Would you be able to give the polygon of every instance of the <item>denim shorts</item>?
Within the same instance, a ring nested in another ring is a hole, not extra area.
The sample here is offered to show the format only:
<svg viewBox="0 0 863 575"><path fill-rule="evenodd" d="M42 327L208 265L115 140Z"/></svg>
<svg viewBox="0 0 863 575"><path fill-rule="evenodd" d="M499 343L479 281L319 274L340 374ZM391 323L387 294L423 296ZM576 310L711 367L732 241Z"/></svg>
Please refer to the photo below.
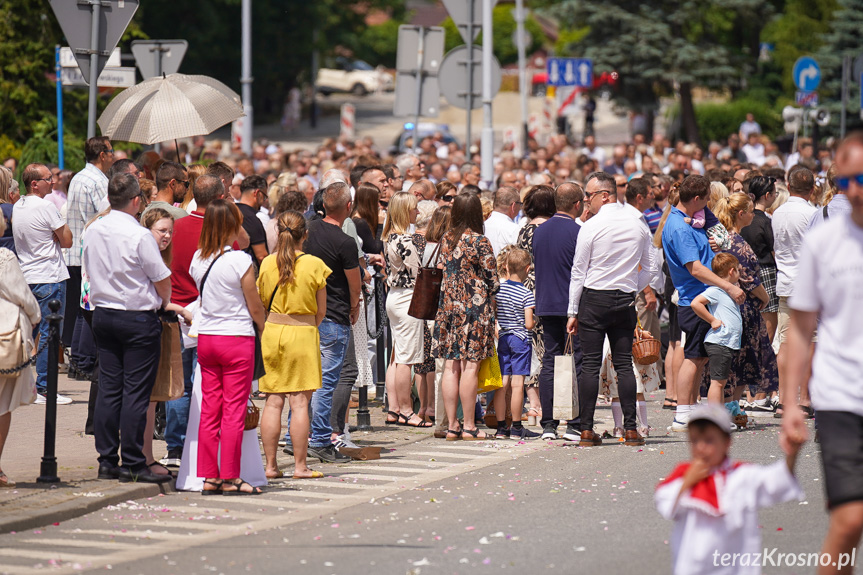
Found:
<svg viewBox="0 0 863 575"><path fill-rule="evenodd" d="M529 338L523 340L514 334L505 334L500 336L498 343L498 357L502 375L516 375L529 376L531 372L532 354L532 346Z"/></svg>

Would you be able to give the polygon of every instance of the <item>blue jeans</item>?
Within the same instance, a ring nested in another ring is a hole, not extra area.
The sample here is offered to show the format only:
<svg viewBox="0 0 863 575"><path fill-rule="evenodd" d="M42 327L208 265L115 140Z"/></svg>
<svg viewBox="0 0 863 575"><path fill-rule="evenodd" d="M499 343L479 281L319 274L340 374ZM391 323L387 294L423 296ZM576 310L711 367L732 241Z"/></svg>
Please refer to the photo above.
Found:
<svg viewBox="0 0 863 575"><path fill-rule="evenodd" d="M309 447L326 447L332 444L331 438L332 430L330 420L333 404L333 396L340 377L341 371L346 355L351 328L350 325L341 325L325 318L319 327L322 367L322 386L313 393L311 403L311 437L309 443ZM286 443L291 444L290 431L285 434ZM288 429L290 425L290 416L289 414Z"/></svg>
<svg viewBox="0 0 863 575"><path fill-rule="evenodd" d="M66 297L66 281L55 283L29 284L31 291L39 303L42 319L38 325L34 327L33 334L34 339L39 333L40 347L49 338L49 323L46 317L52 313L48 306L49 302L55 299L60 302L59 314L63 317ZM47 394L48 350L47 346L38 354L36 363L37 379L36 384L38 394ZM63 329L62 321L59 329L61 334Z"/></svg>
<svg viewBox="0 0 863 575"><path fill-rule="evenodd" d="M197 347L187 348L182 349L182 359L184 379L184 393L182 397L165 403L166 417L165 439L167 450L183 449L188 421L194 374L197 364Z"/></svg>

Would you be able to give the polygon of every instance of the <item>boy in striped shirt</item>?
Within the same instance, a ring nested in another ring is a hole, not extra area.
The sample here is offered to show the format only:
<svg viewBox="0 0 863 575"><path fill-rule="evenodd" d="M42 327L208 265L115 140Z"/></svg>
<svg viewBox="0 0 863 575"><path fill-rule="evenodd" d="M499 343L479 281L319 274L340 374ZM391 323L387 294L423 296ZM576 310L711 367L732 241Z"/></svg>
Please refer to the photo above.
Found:
<svg viewBox="0 0 863 575"><path fill-rule="evenodd" d="M499 326L498 357L503 378L503 387L497 390L494 395L495 413L502 414L506 413L506 400L511 388L511 411L513 415L511 429L506 426L505 418L499 418L495 439L506 439L510 437L518 439L532 439L540 436L539 434L524 428L521 421L523 405L525 377L530 375L532 358L532 345L528 331L535 326L534 314L535 302L533 293L523 285L531 265L531 256L527 250L516 248L509 251L505 258L503 280L496 298L497 304L497 319Z"/></svg>

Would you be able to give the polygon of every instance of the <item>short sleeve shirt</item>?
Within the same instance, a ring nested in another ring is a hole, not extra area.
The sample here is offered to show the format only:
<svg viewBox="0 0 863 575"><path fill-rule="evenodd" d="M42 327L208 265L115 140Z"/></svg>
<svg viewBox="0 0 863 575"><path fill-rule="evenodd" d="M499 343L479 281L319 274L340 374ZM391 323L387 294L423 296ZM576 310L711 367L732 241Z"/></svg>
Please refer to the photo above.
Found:
<svg viewBox="0 0 863 575"><path fill-rule="evenodd" d="M200 296L200 323L198 327L198 334L234 336L254 336L253 321L242 289L241 280L252 264L252 257L241 251L234 251L229 247L225 247L225 252L213 265L204 287L204 292ZM200 251L197 250L188 271L198 286L217 255L214 255L205 260L200 258Z"/></svg>
<svg viewBox="0 0 863 575"><path fill-rule="evenodd" d="M707 285L693 277L687 269L686 264L699 260L705 267L710 268L714 255L710 247L708 238L705 230L692 227L683 220L686 216L680 209L672 207L662 234L662 243L667 263L673 283L679 294L679 305L683 307L689 306L692 300L706 289Z"/></svg>
<svg viewBox="0 0 863 575"><path fill-rule="evenodd" d="M817 410L851 412L863 417L863 332L860 328L860 310L863 306L863 230L847 216L840 216L829 220L808 233L803 240L794 287L789 303L791 309L819 313L818 338L809 388L813 407Z"/></svg>
<svg viewBox="0 0 863 575"><path fill-rule="evenodd" d="M710 330L705 338L705 343L711 343L737 350L741 348L742 330L742 316L739 308L732 298L723 290L715 286L710 286L701 294L708 302L708 309L712 315L724 323L720 328Z"/></svg>
<svg viewBox="0 0 863 575"><path fill-rule="evenodd" d="M354 269L359 267L356 243L337 226L321 220L316 220L308 224L308 238L303 247L303 252L320 258L332 272L327 281L327 305L326 318L336 323L344 325L350 325L350 289L345 271Z"/></svg>
<svg viewBox="0 0 863 575"><path fill-rule="evenodd" d="M252 250L252 246L263 244L266 249L267 241L266 231L262 222L257 216L258 211L251 207L241 203L236 203L243 217L242 227L250 237L250 246L244 251L254 258L254 253Z"/></svg>
<svg viewBox="0 0 863 575"><path fill-rule="evenodd" d="M55 241L54 232L64 226L65 222L55 205L44 199L32 194L20 198L13 207L12 216L14 223L13 233L15 245L21 269L28 284L57 283L70 278L59 243Z"/></svg>
<svg viewBox="0 0 863 575"><path fill-rule="evenodd" d="M299 256L295 261L293 281L287 285L281 286L276 290L279 278L279 273L276 254L271 254L262 261L257 283L263 307L274 313L297 315L311 315L316 314L318 310L316 297L319 290L326 287L327 279L332 272L320 258L306 254Z"/></svg>
<svg viewBox="0 0 863 575"><path fill-rule="evenodd" d="M500 282L500 288L496 297L497 305L497 317L501 335L508 334L513 334L525 341L529 336L525 323L525 310L536 307L534 294L521 283L506 279Z"/></svg>

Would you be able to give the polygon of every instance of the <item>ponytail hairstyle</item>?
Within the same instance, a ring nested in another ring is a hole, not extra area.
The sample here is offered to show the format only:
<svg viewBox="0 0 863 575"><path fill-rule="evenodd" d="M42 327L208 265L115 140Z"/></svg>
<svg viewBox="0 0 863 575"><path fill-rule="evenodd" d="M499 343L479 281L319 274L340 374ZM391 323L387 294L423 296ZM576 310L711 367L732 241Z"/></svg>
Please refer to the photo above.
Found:
<svg viewBox="0 0 863 575"><path fill-rule="evenodd" d="M755 206L748 194L741 192L736 192L726 198L722 198L717 201L714 211L721 224L729 231L735 229L735 222L740 211L747 211Z"/></svg>
<svg viewBox="0 0 863 575"><path fill-rule="evenodd" d="M277 256L277 267L279 271L278 285L286 285L294 282L294 271L296 256L295 252L301 248L307 230L305 218L299 212L289 210L280 215L277 222L278 235L276 252Z"/></svg>

